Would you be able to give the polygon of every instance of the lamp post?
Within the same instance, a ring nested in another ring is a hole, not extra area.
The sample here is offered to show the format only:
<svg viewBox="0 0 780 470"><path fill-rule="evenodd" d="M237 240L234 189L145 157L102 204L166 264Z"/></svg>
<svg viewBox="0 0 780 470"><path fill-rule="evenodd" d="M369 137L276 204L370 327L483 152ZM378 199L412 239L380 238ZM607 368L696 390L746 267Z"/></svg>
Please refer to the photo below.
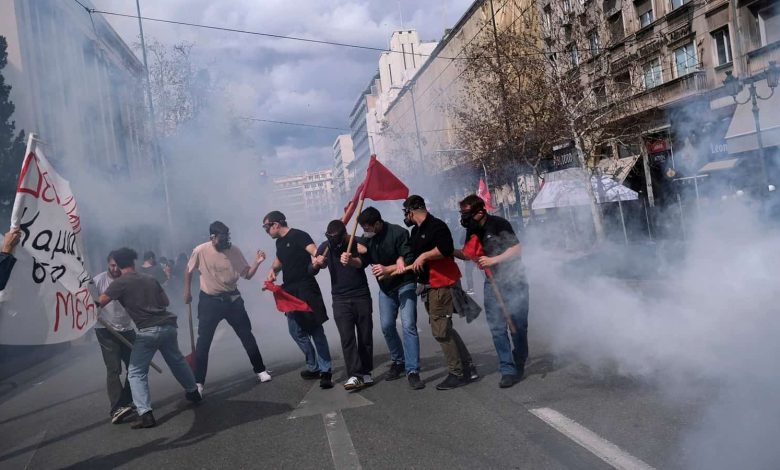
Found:
<svg viewBox="0 0 780 470"><path fill-rule="evenodd" d="M780 68L775 61L769 61L769 66L762 72L752 76L741 79L733 76L731 71L726 72L727 77L723 82L725 89L732 97L735 103L742 105L752 102L752 110L760 159L763 182L763 187L762 196L766 196L766 193L776 190L774 186L769 184L765 154L762 138L758 103L758 100L767 100L772 97L780 79ZM765 79L770 89L770 94L764 97L758 94L755 83ZM739 101L737 97L743 89L748 84L749 98L743 101Z"/></svg>

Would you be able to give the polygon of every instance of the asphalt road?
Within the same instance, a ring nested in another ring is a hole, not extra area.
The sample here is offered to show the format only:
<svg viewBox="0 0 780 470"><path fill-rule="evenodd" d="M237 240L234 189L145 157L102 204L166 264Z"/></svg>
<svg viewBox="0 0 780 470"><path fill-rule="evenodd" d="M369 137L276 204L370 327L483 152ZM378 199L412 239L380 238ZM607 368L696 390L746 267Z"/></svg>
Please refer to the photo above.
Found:
<svg viewBox="0 0 780 470"><path fill-rule="evenodd" d="M272 318L274 328L254 328L274 381L258 384L236 336L223 324L212 349L205 400L198 406L189 405L166 367L163 375L152 372L150 380L158 428L131 431L129 424L113 425L109 422L102 361L97 342L85 341L62 354L6 380L0 386L0 469L120 468L167 469L334 468L448 468L598 469L605 468L686 468L684 437L697 422L710 389L671 399L654 384L628 379L610 370L592 371L577 362L576 357L552 355L547 340L534 334L533 311L531 322L531 357L524 381L510 389L499 389L496 357L483 316L470 326L460 319L455 322L476 360L482 379L453 391L437 391L433 386L447 374L442 355L429 330L423 309L418 324L422 346L422 377L428 386L422 391L411 391L404 380L385 382L382 378L389 362L384 341L375 320L376 385L349 395L340 385L326 392L298 376L303 357L283 330L283 319ZM335 378L342 382L344 373L335 325L329 320L327 330L336 363ZM187 350L186 329L179 334L183 350Z"/></svg>

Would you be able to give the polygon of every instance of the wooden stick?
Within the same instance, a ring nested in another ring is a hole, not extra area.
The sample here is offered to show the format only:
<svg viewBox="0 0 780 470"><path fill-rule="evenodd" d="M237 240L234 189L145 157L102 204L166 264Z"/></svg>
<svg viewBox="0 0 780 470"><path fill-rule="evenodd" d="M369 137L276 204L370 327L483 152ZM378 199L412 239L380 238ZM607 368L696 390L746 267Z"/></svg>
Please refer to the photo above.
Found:
<svg viewBox="0 0 780 470"><path fill-rule="evenodd" d="M189 330L191 342L191 354L194 354L195 350L195 341L194 336L193 321L192 306L191 301L188 305L188 310Z"/></svg>
<svg viewBox="0 0 780 470"><path fill-rule="evenodd" d="M118 332L102 318L98 317L97 320L102 325L114 336L121 342L126 346L132 349L134 345L131 343L123 336ZM155 369L159 373L163 372L161 368L156 364L152 360L150 363L151 367Z"/></svg>
<svg viewBox="0 0 780 470"><path fill-rule="evenodd" d="M486 270L485 274L488 279L494 294L495 295L506 321L509 328L512 334L517 334L517 329L509 313L508 308L505 303L503 296L491 273L489 275Z"/></svg>
<svg viewBox="0 0 780 470"><path fill-rule="evenodd" d="M350 238L346 252L351 254L351 250L354 240L358 225L358 218L356 217L354 226L350 236ZM362 212L365 199L361 197L359 207L356 214L360 214Z"/></svg>

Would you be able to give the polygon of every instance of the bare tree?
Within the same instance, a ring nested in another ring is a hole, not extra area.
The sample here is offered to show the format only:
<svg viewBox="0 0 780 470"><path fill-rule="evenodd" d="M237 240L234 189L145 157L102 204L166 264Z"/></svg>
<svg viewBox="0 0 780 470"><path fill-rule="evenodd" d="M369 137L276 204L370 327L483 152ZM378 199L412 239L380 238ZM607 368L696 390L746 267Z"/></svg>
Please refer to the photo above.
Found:
<svg viewBox="0 0 780 470"><path fill-rule="evenodd" d="M470 47L464 72L466 99L459 100L452 111L462 123L459 133L460 144L477 154L485 155L490 168L498 177L508 165L524 164L538 173L541 160L552 156L553 146L569 143L573 146L578 166L586 171L589 180L601 182L596 170L599 160L617 146L636 144L646 123L647 111L654 107L645 99L636 99L642 91L641 74L623 50L623 27L599 20L603 14L600 7L585 8L583 3L576 12L572 1L565 0L553 10L549 3L539 11L535 5L522 13L512 25L491 37L485 36ZM604 225L599 199L590 181L585 181L597 240L604 239Z"/></svg>

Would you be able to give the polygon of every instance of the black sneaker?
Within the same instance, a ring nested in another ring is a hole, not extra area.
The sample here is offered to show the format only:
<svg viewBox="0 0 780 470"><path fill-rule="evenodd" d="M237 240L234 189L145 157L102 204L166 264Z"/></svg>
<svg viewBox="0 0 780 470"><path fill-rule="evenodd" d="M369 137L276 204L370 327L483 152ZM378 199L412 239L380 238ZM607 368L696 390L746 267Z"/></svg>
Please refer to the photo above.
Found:
<svg viewBox="0 0 780 470"><path fill-rule="evenodd" d="M436 390L450 390L459 387L464 384L464 378L455 375L450 373L444 380L436 386Z"/></svg>
<svg viewBox="0 0 780 470"><path fill-rule="evenodd" d="M203 398L199 390L197 388L193 391L185 392L185 398L189 401L195 403L201 402Z"/></svg>
<svg viewBox="0 0 780 470"><path fill-rule="evenodd" d="M473 382L479 380L480 377L477 370L476 366L472 364L464 368L464 376L468 382Z"/></svg>
<svg viewBox="0 0 780 470"><path fill-rule="evenodd" d="M319 371L311 371L307 369L300 372L300 376L305 380L312 380L319 379L321 375Z"/></svg>
<svg viewBox="0 0 780 470"><path fill-rule="evenodd" d="M386 381L391 381L396 380L400 378L404 375L405 371L405 363L392 363L388 372L385 378Z"/></svg>
<svg viewBox="0 0 780 470"><path fill-rule="evenodd" d="M124 406L118 408L112 413L111 418L111 422L114 424L121 424L125 418L127 418L133 412L133 408L130 406Z"/></svg>
<svg viewBox="0 0 780 470"><path fill-rule="evenodd" d="M140 416L140 421L132 425L132 429L138 429L151 428L156 426L156 421L151 411L149 411Z"/></svg>
<svg viewBox="0 0 780 470"><path fill-rule="evenodd" d="M414 390L420 390L425 388L425 384L422 382L418 373L411 373L407 375L410 388Z"/></svg>
<svg viewBox="0 0 780 470"><path fill-rule="evenodd" d="M499 383L499 387L502 388L509 388L516 384L519 381L516 375L506 374L506 375L502 375Z"/></svg>
<svg viewBox="0 0 780 470"><path fill-rule="evenodd" d="M320 387L323 389L328 389L333 388L332 375L333 374L329 371L327 372L321 372L320 375Z"/></svg>

